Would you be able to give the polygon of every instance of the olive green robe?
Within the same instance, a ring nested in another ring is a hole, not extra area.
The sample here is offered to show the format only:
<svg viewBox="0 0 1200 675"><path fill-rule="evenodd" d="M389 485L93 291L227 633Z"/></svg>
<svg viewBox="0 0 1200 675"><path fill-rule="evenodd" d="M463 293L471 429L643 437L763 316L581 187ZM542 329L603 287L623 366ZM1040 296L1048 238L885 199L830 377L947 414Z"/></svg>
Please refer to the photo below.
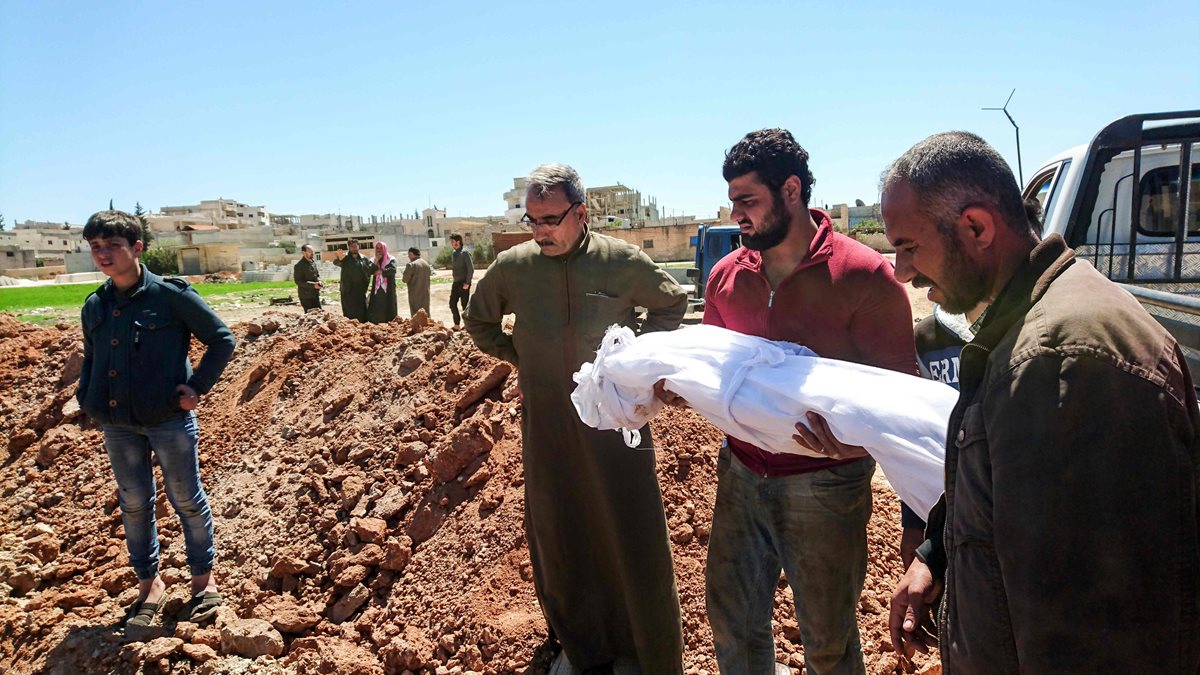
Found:
<svg viewBox="0 0 1200 675"><path fill-rule="evenodd" d="M679 607L665 518L648 426L642 430L642 448L626 448L620 432L595 430L582 423L568 398L574 387L571 374L593 357L608 326L621 323L641 332L676 329L686 310L686 292L636 247L613 238L586 231L579 245L565 256L543 256L535 242L528 241L500 254L477 286L466 313L465 328L482 351L516 364L523 397L522 423L527 535L538 597L549 624L575 669L599 667L620 658L637 660L643 673L681 673L682 642ZM517 315L511 337L500 329L505 314ZM635 307L647 308L646 319L637 325Z"/></svg>

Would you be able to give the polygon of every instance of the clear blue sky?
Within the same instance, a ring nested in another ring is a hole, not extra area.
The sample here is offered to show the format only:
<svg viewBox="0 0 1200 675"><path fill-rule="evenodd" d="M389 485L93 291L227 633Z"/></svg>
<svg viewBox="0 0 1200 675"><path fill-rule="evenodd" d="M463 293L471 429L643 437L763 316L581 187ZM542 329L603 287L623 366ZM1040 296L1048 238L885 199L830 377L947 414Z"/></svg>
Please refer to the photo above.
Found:
<svg viewBox="0 0 1200 675"><path fill-rule="evenodd" d="M879 172L910 145L932 132L963 128L983 135L1016 164L1014 133L1002 113L980 111L1018 89L1009 108L1021 126L1026 178L1049 155L1089 140L1098 127L1126 113L1200 107L1200 2L1185 0L970 3L642 2L567 3L351 2L102 3L0 0L0 212L8 219L82 222L111 199L119 209L186 204L219 196L267 206L273 213L408 213L434 203L455 215L501 214L510 180L544 161L574 164L589 186L622 182L654 196L668 212L713 215L726 198L720 167L724 151L747 131L767 126L788 127L811 153L816 204L876 200Z"/></svg>

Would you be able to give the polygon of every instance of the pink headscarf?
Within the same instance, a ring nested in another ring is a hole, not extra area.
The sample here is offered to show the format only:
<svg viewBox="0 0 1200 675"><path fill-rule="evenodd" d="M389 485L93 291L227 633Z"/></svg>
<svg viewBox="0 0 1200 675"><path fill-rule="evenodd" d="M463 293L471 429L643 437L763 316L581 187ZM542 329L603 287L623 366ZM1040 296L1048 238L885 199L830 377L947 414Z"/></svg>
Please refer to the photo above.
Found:
<svg viewBox="0 0 1200 675"><path fill-rule="evenodd" d="M373 288L372 292L379 290L386 292L388 288L388 279L381 272L387 265L396 259L390 255L386 242L381 241L377 241L375 246L376 250L376 261L380 260L379 249L382 248L382 263L377 263L377 268L374 274Z"/></svg>

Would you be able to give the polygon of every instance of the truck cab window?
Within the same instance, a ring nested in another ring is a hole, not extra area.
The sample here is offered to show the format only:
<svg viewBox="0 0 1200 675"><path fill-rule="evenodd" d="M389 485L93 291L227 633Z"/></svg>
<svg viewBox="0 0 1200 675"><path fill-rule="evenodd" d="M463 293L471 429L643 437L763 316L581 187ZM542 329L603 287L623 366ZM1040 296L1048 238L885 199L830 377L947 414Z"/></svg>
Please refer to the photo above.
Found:
<svg viewBox="0 0 1200 675"><path fill-rule="evenodd" d="M1041 206L1044 214L1046 210L1054 177L1057 175L1058 167L1056 166L1050 170L1033 178L1029 186L1026 190L1026 200L1030 197L1036 198Z"/></svg>
<svg viewBox="0 0 1200 675"><path fill-rule="evenodd" d="M1181 216L1179 199L1180 189L1180 173L1178 165L1155 168L1145 173L1140 181L1141 201L1139 232L1146 235L1174 236ZM1192 163L1190 173L1190 187L1187 212L1187 235L1200 235L1200 163Z"/></svg>

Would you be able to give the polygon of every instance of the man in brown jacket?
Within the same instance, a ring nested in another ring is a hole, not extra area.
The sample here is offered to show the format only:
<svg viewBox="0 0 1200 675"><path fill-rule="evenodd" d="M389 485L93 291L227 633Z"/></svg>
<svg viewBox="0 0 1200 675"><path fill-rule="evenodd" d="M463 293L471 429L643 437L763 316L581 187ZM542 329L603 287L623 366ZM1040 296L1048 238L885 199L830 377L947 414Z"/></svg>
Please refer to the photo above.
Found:
<svg viewBox="0 0 1200 675"><path fill-rule="evenodd" d="M926 540L894 593L889 624L896 650L940 644L944 672L950 674L1143 672L1196 674L1200 666L1200 421L1195 393L1178 344L1132 297L1075 256L1058 234L1039 242L1030 229L1013 174L997 152L974 134L951 132L930 137L910 149L884 173L882 207L888 238L896 248L896 278L929 289L929 297L948 311L964 311L982 300L990 303L974 339L961 351L960 398L948 424L945 499L931 514ZM943 593L935 639L930 606Z"/></svg>
<svg viewBox="0 0 1200 675"><path fill-rule="evenodd" d="M677 328L686 310L686 293L638 248L619 240L589 231L583 184L574 169L558 163L537 167L528 178L525 222L534 238L500 254L478 284L465 315L465 328L482 351L516 364L523 398L522 432L527 536L538 598L552 631L564 648L550 673L612 672L663 675L682 674L682 641L678 598L649 425L642 429L642 446L627 448L619 432L591 429L580 420L570 400L573 373L593 357L609 325L622 324L642 333ZM506 314L517 315L511 335L501 328ZM637 319L636 307L647 308L644 320Z"/></svg>

